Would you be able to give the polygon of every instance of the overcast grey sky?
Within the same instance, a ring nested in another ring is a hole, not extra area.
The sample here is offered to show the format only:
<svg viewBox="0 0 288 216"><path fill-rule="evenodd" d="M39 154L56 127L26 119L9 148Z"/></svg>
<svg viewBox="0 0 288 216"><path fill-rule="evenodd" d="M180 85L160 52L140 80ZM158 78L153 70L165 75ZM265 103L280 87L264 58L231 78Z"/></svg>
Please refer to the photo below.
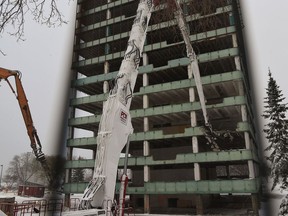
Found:
<svg viewBox="0 0 288 216"><path fill-rule="evenodd" d="M283 0L271 1L267 0L249 1L242 1L245 26L245 30L247 34L247 41L250 65L251 67L251 77L253 82L256 106L257 105L259 124L261 132L262 144L267 146L267 142L262 131L265 123L261 115L264 109L263 104L264 97L266 97L266 91L268 80L268 68L270 68L272 74L283 93L286 98L285 102L288 103L288 87L287 83L288 77L287 70L288 66L287 55L288 44L287 40L288 34L288 30L286 22L288 19L287 9L288 11L288 1Z"/></svg>
<svg viewBox="0 0 288 216"><path fill-rule="evenodd" d="M59 116L57 116L59 107L63 99L60 95L65 91L61 87L64 83L71 65L72 45L73 41L75 9L75 1L68 2L62 0L59 3L67 20L69 20L69 24L61 27L53 28L48 28L27 20L25 23L25 41L16 42L16 39L6 34L0 39L0 47L8 56L0 56L0 67L20 70L23 75L22 81L28 98L31 111L35 126L42 142L44 154L53 154L53 143L55 143L55 139L54 135L57 128ZM243 0L243 13L245 16L245 29L249 34L248 42L252 68L251 72L255 83L257 104L261 113L263 105L262 102L265 95L265 90L268 78L268 67L270 67L273 75L286 97L288 97L287 72L288 64L287 55L288 45L287 41L288 35L288 30L286 21L288 20L288 1L284 0L278 0L274 1L268 0ZM0 116L0 163L6 167L13 156L24 152L31 151L29 141L20 111L16 100L5 81L0 82L0 105L1 109Z"/></svg>
<svg viewBox="0 0 288 216"><path fill-rule="evenodd" d="M256 93L258 96L258 102L262 101L264 96L263 95L267 86L268 78L268 67L270 67L272 74L286 97L287 103L288 91L287 79L288 77L287 70L288 66L287 55L288 42L287 41L288 31L287 24L288 16L287 12L288 8L288 2L284 0L278 0L274 1L266 0L255 0L253 1L242 1L242 3L244 10L243 12L245 16L245 28L248 32L248 38L250 61L252 65L252 73L253 79L256 89Z"/></svg>
<svg viewBox="0 0 288 216"><path fill-rule="evenodd" d="M26 20L25 25L25 41L21 41L17 42L15 38L5 34L0 40L0 48L7 56L0 55L0 67L22 71L22 83L27 97L35 127L37 129L43 148L43 152L48 155L55 154L53 150L56 140L55 136L59 122L59 109L62 104L64 90L62 86L67 78L71 64L74 30L76 1L69 2L68 0L59 2L62 11L69 23L68 25L52 28L38 24L31 20ZM1 146L0 153L0 163L6 168L14 155L18 155L25 152L31 151L30 143L19 107L18 103L6 82L2 80L0 83L0 142ZM12 76L9 80L14 84L14 79Z"/></svg>

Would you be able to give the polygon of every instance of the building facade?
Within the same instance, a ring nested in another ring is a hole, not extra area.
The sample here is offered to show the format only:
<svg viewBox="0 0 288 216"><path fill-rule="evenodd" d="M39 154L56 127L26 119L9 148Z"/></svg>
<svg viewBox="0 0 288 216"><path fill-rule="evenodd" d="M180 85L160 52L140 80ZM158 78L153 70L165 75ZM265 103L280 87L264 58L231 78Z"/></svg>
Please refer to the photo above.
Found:
<svg viewBox="0 0 288 216"><path fill-rule="evenodd" d="M155 213L215 213L221 208L244 208L257 210L260 187L258 148L255 132L255 123L248 70L242 33L243 26L239 1L219 0L187 0L182 2L183 9L189 29L192 45L198 57L199 65L208 114L213 128L219 136L216 141L220 148L217 152L208 145L203 131L204 121L199 99L183 41L172 14L165 5L165 1L160 1L152 15L131 106L132 123L134 132L130 139L130 155L127 166L132 170L132 179L127 190L130 197L130 203L136 212ZM93 169L96 152L96 140L103 104L107 97L121 64L139 1L135 0L78 0L73 58L73 78L71 85L70 116L68 126L66 177L64 188L68 198L70 193L83 193L88 182L72 182L72 169ZM91 159L75 160L73 156L79 149L91 152ZM121 158L119 162L119 169L123 168L125 161Z"/></svg>

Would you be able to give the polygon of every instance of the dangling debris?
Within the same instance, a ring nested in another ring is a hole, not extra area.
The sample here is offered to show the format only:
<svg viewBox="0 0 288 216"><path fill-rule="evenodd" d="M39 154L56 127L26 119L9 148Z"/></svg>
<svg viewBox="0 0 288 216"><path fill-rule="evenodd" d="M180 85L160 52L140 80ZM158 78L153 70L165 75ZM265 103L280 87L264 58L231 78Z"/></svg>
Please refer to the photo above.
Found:
<svg viewBox="0 0 288 216"><path fill-rule="evenodd" d="M202 132L203 130L204 135L208 142L207 143L213 151L220 151L220 149L217 143L217 141L219 137L220 134L214 131L213 130L211 124L208 124L204 126Z"/></svg>

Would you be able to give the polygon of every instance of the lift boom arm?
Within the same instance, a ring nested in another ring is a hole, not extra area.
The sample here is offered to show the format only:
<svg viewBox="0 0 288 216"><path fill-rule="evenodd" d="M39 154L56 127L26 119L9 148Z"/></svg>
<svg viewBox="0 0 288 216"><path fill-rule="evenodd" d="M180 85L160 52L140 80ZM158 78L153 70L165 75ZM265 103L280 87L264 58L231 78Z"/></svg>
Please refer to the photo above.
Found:
<svg viewBox="0 0 288 216"><path fill-rule="evenodd" d="M31 147L36 158L41 164L43 168L48 179L49 184L51 184L51 180L52 180L50 169L48 165L44 154L42 151L42 146L35 127L34 126L28 102L21 80L21 74L19 71L11 70L3 68L0 68L0 80L3 79L7 82L13 93L15 94L18 101L23 118L31 144ZM11 84L8 79L8 78L12 76L15 78L16 92Z"/></svg>
<svg viewBox="0 0 288 216"><path fill-rule="evenodd" d="M134 131L131 122L131 118L129 113L132 96L138 73L138 69L146 36L148 25L153 7L152 0L140 0L137 11L137 14L132 27L126 51L115 81L115 86L110 92L107 101L104 103L102 116L100 121L97 139L97 150L93 177L84 192L79 209L99 208L104 209L108 212L110 211L114 200L116 177L118 164L121 152L128 140L129 135ZM120 215L124 214L122 209Z"/></svg>

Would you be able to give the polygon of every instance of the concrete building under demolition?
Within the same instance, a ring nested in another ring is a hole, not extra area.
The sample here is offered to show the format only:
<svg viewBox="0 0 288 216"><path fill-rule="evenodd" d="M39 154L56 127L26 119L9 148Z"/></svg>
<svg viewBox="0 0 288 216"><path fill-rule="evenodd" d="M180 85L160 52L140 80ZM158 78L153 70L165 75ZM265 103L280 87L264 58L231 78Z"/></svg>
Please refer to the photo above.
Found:
<svg viewBox="0 0 288 216"><path fill-rule="evenodd" d="M131 113L134 132L130 139L130 154L128 165L133 174L127 192L130 196L130 203L135 212L172 214L176 213L197 214L216 213L221 208L243 208L252 209L256 212L258 208L258 196L261 187L258 166L258 146L255 133L254 105L252 100L249 76L242 33L243 26L239 0L184 0L182 5L190 33L192 45L198 57L199 65L209 118L213 128L220 135L216 141L221 150L215 151L209 146L203 132L204 120L197 92L182 37L171 12L164 1L160 1L151 18L131 106ZM73 182L72 171L78 169L93 169L96 152L96 140L103 103L107 97L121 64L139 0L78 0L73 58L73 79L71 85L72 98L69 103L70 113L67 144L68 152L68 160L66 164L66 180L64 188L68 198L70 193L83 193L88 182ZM75 149L89 150L93 156L89 159L75 160L73 157ZM123 168L124 160L120 158L119 169Z"/></svg>

